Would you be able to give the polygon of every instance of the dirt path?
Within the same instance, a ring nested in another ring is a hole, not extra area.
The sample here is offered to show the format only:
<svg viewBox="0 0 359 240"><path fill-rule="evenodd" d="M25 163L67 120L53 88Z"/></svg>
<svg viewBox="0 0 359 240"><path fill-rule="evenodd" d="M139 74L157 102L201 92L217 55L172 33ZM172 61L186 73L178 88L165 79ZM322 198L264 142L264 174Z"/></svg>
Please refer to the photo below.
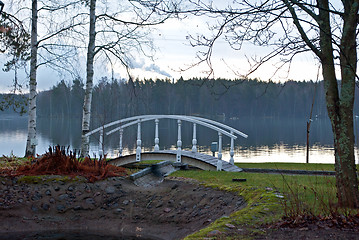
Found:
<svg viewBox="0 0 359 240"><path fill-rule="evenodd" d="M138 236L134 239L180 239L205 227L216 219L238 210L244 206L244 202L239 196L205 187L192 183L174 180L166 180L156 187L149 188L137 187L130 180L121 178L112 178L94 183L80 182L67 182L58 177L43 179L42 183L35 184L31 183L21 183L16 179L2 178L0 184L0 239L24 239L24 236L28 236L30 231L38 231L51 230L57 232L75 230L84 232L120 236L128 236L123 239L131 239L129 236Z"/></svg>

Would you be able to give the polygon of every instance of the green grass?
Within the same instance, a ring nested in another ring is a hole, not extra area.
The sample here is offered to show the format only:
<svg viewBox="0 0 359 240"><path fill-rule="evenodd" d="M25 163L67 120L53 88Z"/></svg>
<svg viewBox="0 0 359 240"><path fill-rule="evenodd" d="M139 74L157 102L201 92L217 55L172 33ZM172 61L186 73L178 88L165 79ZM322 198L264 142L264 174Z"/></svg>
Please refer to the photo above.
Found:
<svg viewBox="0 0 359 240"><path fill-rule="evenodd" d="M228 191L236 192L245 199L248 205L243 209L233 214L228 218L222 218L213 223L207 228L187 237L186 239L202 239L208 237L208 233L214 230L218 230L225 233L226 229L226 224L232 224L242 229L244 225L246 230L238 236L230 238L234 236L228 236L223 239L250 239L254 236L261 234L258 230L259 225L278 221L284 215L312 214L325 216L330 214L332 210L331 201L336 199L335 177L329 176L287 175L274 174L254 173L246 173L220 172L196 170L191 170L187 171L179 171L175 172L170 176L195 179L205 185ZM298 165L288 164L287 169L303 169ZM234 178L246 179L246 182L232 182ZM269 163L265 166L272 166Z"/></svg>
<svg viewBox="0 0 359 240"><path fill-rule="evenodd" d="M249 168L270 169L274 169L295 170L302 170L321 171L334 171L334 164L316 164L308 163L310 164L296 163L235 163L238 167L245 168Z"/></svg>
<svg viewBox="0 0 359 240"><path fill-rule="evenodd" d="M313 190L319 192L323 192L323 194L327 195L332 192L335 187L335 178L330 176L287 175L255 173L245 173L241 172L237 173L233 172L222 172L202 171L200 170L196 171L190 170L192 171L177 171L170 176L178 176L195 179L207 184L207 183L230 187L236 187L255 188L262 189L271 188L279 192L284 193L292 191L295 189L298 193L303 194L303 200L309 203L316 198L313 194L309 193ZM246 182L234 182L231 180L236 178L246 179ZM336 197L330 195L328 198ZM288 189L292 187L292 190Z"/></svg>

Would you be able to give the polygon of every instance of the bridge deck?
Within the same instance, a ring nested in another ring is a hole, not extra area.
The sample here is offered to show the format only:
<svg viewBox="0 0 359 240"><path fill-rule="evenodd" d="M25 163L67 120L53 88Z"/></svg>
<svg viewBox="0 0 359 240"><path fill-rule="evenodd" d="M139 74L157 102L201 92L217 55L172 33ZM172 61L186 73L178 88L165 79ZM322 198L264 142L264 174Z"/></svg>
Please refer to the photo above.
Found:
<svg viewBox="0 0 359 240"><path fill-rule="evenodd" d="M217 170L217 165L218 159L215 157L209 155L196 152L194 153L190 151L186 151L182 150L182 163L188 164L199 168L205 170ZM150 160L166 160L175 161L176 159L177 150L160 150L158 151L141 153L141 158L143 161ZM124 156L113 159L108 162L118 166L127 165L125 164L136 162L136 157L134 153L130 155ZM226 161L221 160L222 162L222 170L230 172L239 172L243 170L235 165L233 165Z"/></svg>

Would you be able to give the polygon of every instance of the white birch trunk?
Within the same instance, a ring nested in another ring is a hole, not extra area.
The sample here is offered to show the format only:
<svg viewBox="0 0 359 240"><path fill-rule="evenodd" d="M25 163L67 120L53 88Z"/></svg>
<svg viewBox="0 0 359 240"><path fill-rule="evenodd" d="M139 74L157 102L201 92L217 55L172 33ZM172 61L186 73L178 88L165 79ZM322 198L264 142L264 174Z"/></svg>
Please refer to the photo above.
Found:
<svg viewBox="0 0 359 240"><path fill-rule="evenodd" d="M81 155L86 157L89 153L89 137L83 136L88 132L90 128L91 108L93 85L94 68L93 67L94 63L95 47L95 28L96 18L95 14L96 4L96 0L90 0L90 20L89 35L89 39L87 57L87 68L86 87L84 101L83 109L82 130L82 134Z"/></svg>
<svg viewBox="0 0 359 240"><path fill-rule="evenodd" d="M35 156L36 152L37 139L36 138L36 101L37 93L36 89L37 83L36 77L37 65L37 52L38 48L37 43L37 18L38 20L37 0L32 0L32 16L31 45L31 49L30 72L30 76L29 85L30 91L29 95L28 130L28 134L25 153L25 156Z"/></svg>

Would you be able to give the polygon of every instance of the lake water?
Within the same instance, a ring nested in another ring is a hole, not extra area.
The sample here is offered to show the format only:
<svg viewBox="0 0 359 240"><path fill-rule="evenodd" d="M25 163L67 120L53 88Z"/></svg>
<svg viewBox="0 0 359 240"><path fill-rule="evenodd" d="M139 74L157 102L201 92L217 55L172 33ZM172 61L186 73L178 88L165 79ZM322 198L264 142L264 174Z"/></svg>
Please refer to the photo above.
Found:
<svg viewBox="0 0 359 240"><path fill-rule="evenodd" d="M306 159L306 119L241 119L224 123L250 135L247 139L240 137L235 142L235 162L295 162L304 163ZM39 118L37 122L38 138L37 154L45 153L49 146L56 145L71 146L71 149L79 149L81 142L81 119ZM24 156L27 133L27 117L11 116L0 116L0 154L8 156L12 153L17 156ZM334 163L334 153L332 143L332 135L329 120L314 120L311 127L310 140L310 163ZM177 133L177 125L175 120L161 120L159 126L160 149L176 149ZM218 133L198 125L197 130L197 136L199 152L211 154L210 149L211 142L218 141ZM142 123L142 143L143 151L152 150L154 143L154 121ZM124 154L135 152L137 126L124 129ZM184 149L190 150L192 142L192 127L190 123L183 122L182 129L182 140ZM105 151L110 156L114 156L114 150L118 149L119 141L118 133L105 138ZM223 160L229 160L229 153L230 139L223 136ZM98 134L90 138L90 155L98 152ZM93 122L93 128L100 126L100 123Z"/></svg>

